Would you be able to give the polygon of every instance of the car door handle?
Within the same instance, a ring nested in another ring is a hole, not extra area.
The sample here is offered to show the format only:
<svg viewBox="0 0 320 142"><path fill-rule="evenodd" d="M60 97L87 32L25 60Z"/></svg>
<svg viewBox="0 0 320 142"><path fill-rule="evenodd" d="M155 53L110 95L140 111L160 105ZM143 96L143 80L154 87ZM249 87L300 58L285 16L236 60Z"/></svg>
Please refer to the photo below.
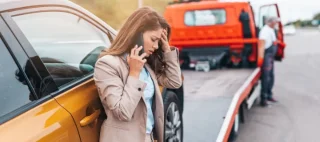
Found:
<svg viewBox="0 0 320 142"><path fill-rule="evenodd" d="M87 116L80 121L80 126L86 126L95 121L99 116L101 112L101 111L102 110L98 109L94 111L91 115Z"/></svg>

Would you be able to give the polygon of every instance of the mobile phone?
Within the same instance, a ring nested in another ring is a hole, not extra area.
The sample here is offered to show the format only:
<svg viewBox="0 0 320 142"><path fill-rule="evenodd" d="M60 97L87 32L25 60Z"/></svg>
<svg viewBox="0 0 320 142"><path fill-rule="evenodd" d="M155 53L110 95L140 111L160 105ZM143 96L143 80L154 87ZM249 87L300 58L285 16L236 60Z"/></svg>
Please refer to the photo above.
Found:
<svg viewBox="0 0 320 142"><path fill-rule="evenodd" d="M139 53L139 57L140 56L144 53L144 44L143 35L144 34L140 33L136 43L138 47L142 46L142 48Z"/></svg>

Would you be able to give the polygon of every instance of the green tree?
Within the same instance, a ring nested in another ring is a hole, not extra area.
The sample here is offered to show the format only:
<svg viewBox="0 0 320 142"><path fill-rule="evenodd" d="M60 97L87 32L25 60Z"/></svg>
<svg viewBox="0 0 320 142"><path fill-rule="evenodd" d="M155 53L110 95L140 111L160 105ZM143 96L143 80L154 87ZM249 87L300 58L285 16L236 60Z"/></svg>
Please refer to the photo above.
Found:
<svg viewBox="0 0 320 142"><path fill-rule="evenodd" d="M320 13L318 13L314 15L313 20L320 20Z"/></svg>

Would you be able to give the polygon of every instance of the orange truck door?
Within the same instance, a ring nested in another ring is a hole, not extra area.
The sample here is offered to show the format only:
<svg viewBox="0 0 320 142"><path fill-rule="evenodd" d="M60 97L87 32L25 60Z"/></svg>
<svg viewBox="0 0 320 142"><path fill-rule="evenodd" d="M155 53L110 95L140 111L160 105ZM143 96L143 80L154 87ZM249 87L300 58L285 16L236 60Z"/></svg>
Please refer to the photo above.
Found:
<svg viewBox="0 0 320 142"><path fill-rule="evenodd" d="M267 17L271 16L281 18L278 5L276 4L270 4L268 5L264 5L260 7L259 14L259 26L260 30L264 25L264 21L265 17ZM275 58L275 60L280 61L284 58L284 50L286 45L285 45L284 41L283 26L281 22L280 21L276 29L276 33L278 41L278 47L277 52Z"/></svg>

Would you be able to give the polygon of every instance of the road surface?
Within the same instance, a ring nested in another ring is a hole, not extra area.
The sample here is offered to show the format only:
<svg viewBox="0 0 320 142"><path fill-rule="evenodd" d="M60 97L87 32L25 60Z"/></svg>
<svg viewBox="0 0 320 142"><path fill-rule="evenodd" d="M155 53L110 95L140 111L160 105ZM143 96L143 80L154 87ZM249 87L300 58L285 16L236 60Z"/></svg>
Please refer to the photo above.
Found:
<svg viewBox="0 0 320 142"><path fill-rule="evenodd" d="M236 142L319 142L320 140L319 136L320 120L320 90L319 86L320 82L320 78L318 75L320 72L320 50L319 45L320 31L307 29L309 30L299 30L295 36L287 36L285 40L288 44L286 52L287 53L286 60L281 63L276 63L276 81L274 91L275 96L280 102L268 109L257 107L253 108L250 112L248 120L246 124L240 127L240 134Z"/></svg>
<svg viewBox="0 0 320 142"><path fill-rule="evenodd" d="M236 142L319 142L320 114L320 89L317 89L320 83L320 77L316 75L320 74L320 47L318 44L320 37L320 31L312 30L298 30L296 35L286 37L285 39L287 44L286 57L284 61L280 63L276 63L276 80L274 90L275 98L279 100L279 103L275 104L268 108L262 108L256 105L250 110L245 124L240 126L240 131ZM185 77L185 86L195 85L195 87L185 87L185 94L184 129L184 142L214 142L218 131L211 127L218 125L219 119L212 119L216 114L212 113L219 109L228 109L226 108L216 108L217 104L225 103L224 99L216 99L217 96L208 95L210 90L210 79L218 79L216 72L202 73L191 73L191 71L184 71ZM222 80L220 83L224 83Z"/></svg>

